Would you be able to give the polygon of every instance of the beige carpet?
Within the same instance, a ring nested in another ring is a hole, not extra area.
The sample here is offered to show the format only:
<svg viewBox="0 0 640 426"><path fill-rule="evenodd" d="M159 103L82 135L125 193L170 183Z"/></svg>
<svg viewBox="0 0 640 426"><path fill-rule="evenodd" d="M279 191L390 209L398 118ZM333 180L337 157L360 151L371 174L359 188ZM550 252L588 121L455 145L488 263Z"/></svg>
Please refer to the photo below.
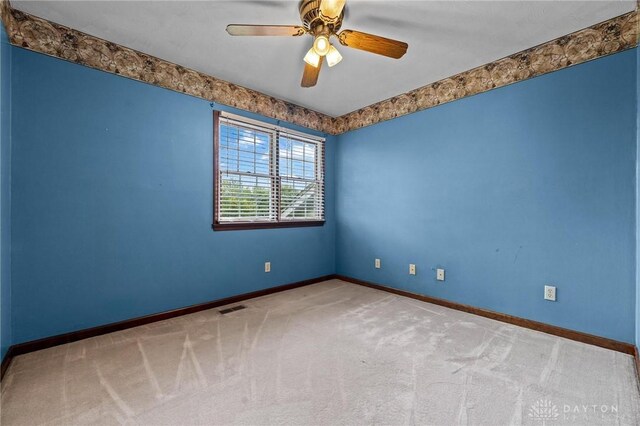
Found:
<svg viewBox="0 0 640 426"><path fill-rule="evenodd" d="M640 424L639 397L630 356L343 282L335 280L247 301L247 309L223 315L211 310L16 357L2 384L1 425L30 424L250 424L254 425L281 424L432 424L436 425L475 424L497 425L508 424Z"/></svg>

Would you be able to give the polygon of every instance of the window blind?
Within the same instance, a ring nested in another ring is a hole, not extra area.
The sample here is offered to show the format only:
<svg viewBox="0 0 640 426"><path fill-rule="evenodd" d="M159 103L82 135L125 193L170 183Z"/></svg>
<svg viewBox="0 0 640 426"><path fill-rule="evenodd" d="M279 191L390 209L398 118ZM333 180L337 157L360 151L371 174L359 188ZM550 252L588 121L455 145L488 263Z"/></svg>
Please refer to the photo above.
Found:
<svg viewBox="0 0 640 426"><path fill-rule="evenodd" d="M324 221L324 139L226 113L218 113L216 129L216 147L215 206L214 229L216 224L289 224Z"/></svg>
<svg viewBox="0 0 640 426"><path fill-rule="evenodd" d="M279 132L278 137L280 208L280 220L316 219L321 221L324 217L324 159L323 145L286 132Z"/></svg>

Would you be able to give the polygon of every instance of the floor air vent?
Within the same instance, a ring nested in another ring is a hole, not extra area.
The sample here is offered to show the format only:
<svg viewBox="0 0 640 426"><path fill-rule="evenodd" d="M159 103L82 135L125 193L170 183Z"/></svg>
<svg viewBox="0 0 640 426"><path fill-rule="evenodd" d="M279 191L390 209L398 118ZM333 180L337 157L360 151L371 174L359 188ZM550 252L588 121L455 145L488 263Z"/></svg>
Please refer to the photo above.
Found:
<svg viewBox="0 0 640 426"><path fill-rule="evenodd" d="M219 311L221 315L222 314L227 314L236 311L241 310L246 308L246 306L242 305L239 305L225 309Z"/></svg>

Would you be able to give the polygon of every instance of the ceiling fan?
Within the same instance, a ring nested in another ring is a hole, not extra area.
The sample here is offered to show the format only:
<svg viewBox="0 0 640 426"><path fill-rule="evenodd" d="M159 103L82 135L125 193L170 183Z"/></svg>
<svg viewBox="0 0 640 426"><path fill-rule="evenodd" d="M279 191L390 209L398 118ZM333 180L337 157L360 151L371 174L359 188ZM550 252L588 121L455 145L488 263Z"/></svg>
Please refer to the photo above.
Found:
<svg viewBox="0 0 640 426"><path fill-rule="evenodd" d="M301 0L299 4L299 11L303 26L271 25L255 25L233 24L227 26L226 31L233 36L300 36L308 34L314 37L313 45L304 57L305 66L301 84L302 87L311 87L316 85L323 61L326 56L328 66L332 67L342 60L342 56L329 40L335 36L341 45L397 59L401 58L409 48L407 43L375 35L352 30L344 30L339 32L344 16L344 7L347 0Z"/></svg>

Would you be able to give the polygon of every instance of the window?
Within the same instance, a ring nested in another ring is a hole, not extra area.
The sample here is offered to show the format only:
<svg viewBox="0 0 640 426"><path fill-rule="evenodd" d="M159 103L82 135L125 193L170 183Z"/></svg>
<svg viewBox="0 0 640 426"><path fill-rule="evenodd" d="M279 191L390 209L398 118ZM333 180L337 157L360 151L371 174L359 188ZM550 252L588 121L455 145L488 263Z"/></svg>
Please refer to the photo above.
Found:
<svg viewBox="0 0 640 426"><path fill-rule="evenodd" d="M227 113L214 111L214 214L213 229L220 230L305 226L318 226L324 224L324 139Z"/></svg>

